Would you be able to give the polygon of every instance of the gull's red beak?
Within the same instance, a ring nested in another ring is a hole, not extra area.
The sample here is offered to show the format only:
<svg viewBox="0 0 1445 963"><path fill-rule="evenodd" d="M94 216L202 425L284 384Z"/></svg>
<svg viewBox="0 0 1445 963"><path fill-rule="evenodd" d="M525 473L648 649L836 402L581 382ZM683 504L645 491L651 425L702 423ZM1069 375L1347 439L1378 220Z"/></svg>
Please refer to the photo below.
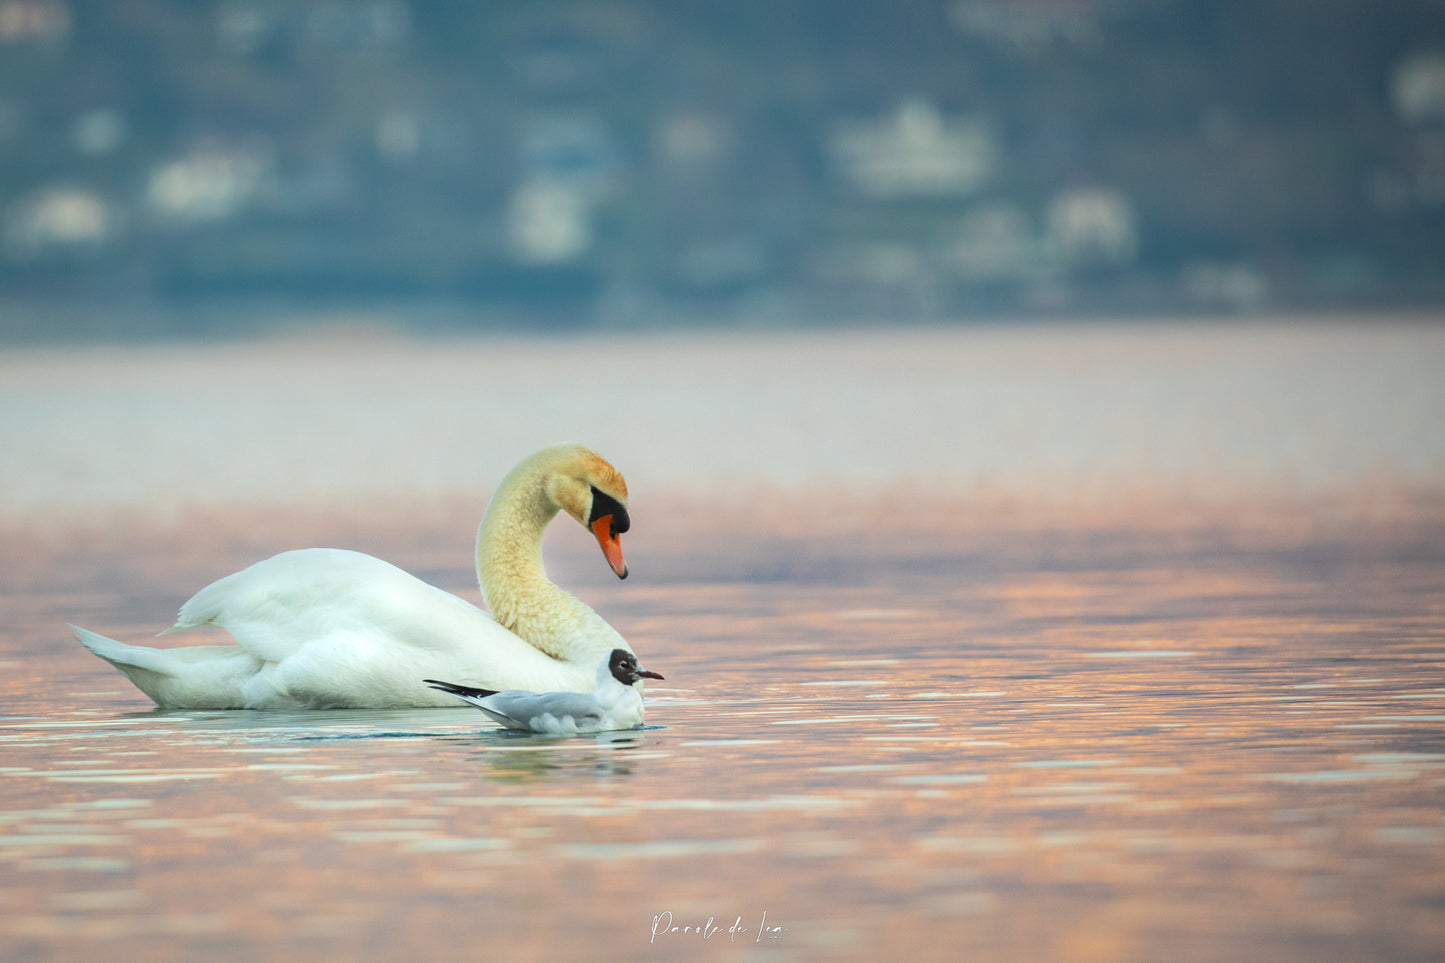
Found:
<svg viewBox="0 0 1445 963"><path fill-rule="evenodd" d="M664 677L659 673L652 671L641 669L639 666L638 675L641 677L651 678L660 680L664 680Z"/></svg>
<svg viewBox="0 0 1445 963"><path fill-rule="evenodd" d="M629 574L618 537L613 527L613 516L609 514L595 519L590 526L610 566L619 579L625 579Z"/></svg>

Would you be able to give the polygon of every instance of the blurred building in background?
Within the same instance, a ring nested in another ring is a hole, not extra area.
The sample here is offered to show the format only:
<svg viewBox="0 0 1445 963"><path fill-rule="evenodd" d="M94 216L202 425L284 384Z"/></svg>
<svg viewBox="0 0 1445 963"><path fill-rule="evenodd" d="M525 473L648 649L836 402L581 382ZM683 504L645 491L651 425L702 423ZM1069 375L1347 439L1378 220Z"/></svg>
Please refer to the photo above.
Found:
<svg viewBox="0 0 1445 963"><path fill-rule="evenodd" d="M399 0L163 0L137 5L85 0L0 0L0 305L91 299L109 304L453 302L477 318L538 325L948 319L1070 313L1113 314L1439 304L1445 297L1445 4L1329 0L734 0L585 0L476 4ZM36 332L23 311L0 309L0 337L65 337L62 329Z"/></svg>

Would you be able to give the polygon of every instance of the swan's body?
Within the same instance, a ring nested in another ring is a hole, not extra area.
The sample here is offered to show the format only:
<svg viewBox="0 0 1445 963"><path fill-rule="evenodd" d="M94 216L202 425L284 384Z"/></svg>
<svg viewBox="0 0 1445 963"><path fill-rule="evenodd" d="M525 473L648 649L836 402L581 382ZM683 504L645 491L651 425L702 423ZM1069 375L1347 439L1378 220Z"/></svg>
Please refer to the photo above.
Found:
<svg viewBox="0 0 1445 963"><path fill-rule="evenodd" d="M214 582L185 603L171 632L211 624L232 632L237 644L162 649L124 644L73 626L79 641L115 666L162 708L259 709L452 706L455 700L422 684L423 677L449 677L479 688L592 691L598 659L628 644L595 611L548 580L540 557L543 530L560 509L592 529L619 578L627 574L617 536L628 529L625 480L604 459L581 446L563 445L541 450L518 465L498 487L478 533L477 572L490 614L379 559L356 552L319 548L285 552Z"/></svg>
<svg viewBox="0 0 1445 963"><path fill-rule="evenodd" d="M642 669L631 651L616 649L599 659L595 674L595 692L568 691L540 692L518 690L497 691L426 679L426 684L439 691L450 694L477 707L491 719L508 729L553 734L575 734L640 728L644 719L644 704L636 683L643 677L663 679L658 673Z"/></svg>

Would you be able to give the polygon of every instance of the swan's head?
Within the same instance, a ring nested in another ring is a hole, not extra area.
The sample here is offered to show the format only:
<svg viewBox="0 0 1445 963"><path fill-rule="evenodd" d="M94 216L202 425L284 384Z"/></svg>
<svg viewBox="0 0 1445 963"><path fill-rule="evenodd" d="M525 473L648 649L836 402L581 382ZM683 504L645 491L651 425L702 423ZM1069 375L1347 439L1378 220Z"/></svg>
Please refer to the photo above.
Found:
<svg viewBox="0 0 1445 963"><path fill-rule="evenodd" d="M624 478L611 464L594 452L580 446L567 445L554 449L559 455L548 474L545 487L547 495L556 506L592 532L612 569L619 578L627 578L628 571L618 537L630 528L630 520L626 509L627 487Z"/></svg>

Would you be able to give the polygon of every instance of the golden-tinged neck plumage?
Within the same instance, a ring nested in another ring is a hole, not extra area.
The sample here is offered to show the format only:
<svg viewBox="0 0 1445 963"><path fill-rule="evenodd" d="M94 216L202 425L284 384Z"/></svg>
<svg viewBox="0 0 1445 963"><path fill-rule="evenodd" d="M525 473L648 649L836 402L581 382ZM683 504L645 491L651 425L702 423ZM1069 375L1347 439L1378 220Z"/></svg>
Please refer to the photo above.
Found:
<svg viewBox="0 0 1445 963"><path fill-rule="evenodd" d="M626 488L620 474L596 453L577 445L560 445L541 450L522 462L502 480L490 502L478 532L476 556L478 579L485 602L497 622L551 657L569 661L597 658L594 652L599 646L612 645L615 634L592 609L550 581L542 563L542 538L548 524L563 510L584 524L590 484L604 484L625 498Z"/></svg>

